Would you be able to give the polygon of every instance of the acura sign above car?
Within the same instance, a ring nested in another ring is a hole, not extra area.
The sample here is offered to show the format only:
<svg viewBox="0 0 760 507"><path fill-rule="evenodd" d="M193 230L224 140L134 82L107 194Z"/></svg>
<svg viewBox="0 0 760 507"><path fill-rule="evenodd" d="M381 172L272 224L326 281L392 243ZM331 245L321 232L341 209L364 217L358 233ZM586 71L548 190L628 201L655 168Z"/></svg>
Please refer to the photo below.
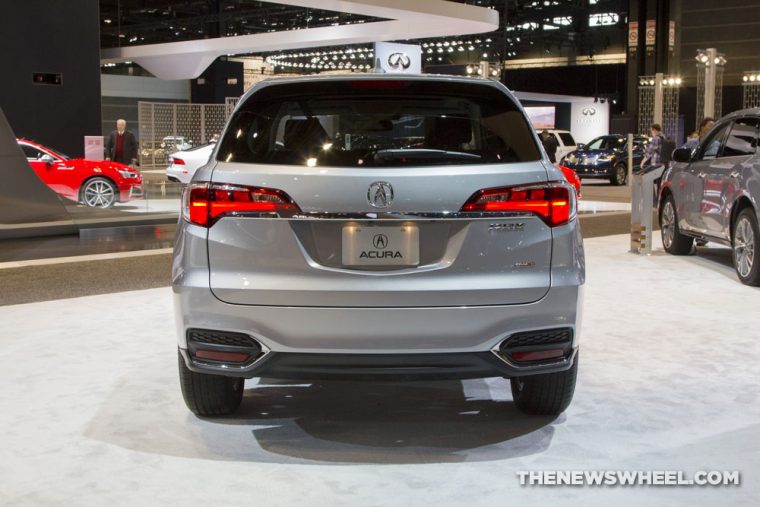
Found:
<svg viewBox="0 0 760 507"><path fill-rule="evenodd" d="M399 44L395 43L377 42L374 44L375 64L375 70L390 73L421 73L421 49L419 45Z"/></svg>

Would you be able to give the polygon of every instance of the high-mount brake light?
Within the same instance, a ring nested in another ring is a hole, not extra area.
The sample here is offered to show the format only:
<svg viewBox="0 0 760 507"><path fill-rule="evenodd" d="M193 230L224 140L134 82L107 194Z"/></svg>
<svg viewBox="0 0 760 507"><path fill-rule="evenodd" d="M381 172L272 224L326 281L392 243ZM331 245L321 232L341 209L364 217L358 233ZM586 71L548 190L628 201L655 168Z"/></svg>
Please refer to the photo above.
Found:
<svg viewBox="0 0 760 507"><path fill-rule="evenodd" d="M183 216L185 220L194 224L206 227L210 227L223 216L239 213L256 212L276 213L283 212L299 212L300 210L293 200L283 191L275 189L213 183L191 183L185 190L183 197Z"/></svg>
<svg viewBox="0 0 760 507"><path fill-rule="evenodd" d="M351 88L358 90L395 90L408 88L411 84L411 82L403 80L387 79L364 79L362 80L355 80L350 83Z"/></svg>
<svg viewBox="0 0 760 507"><path fill-rule="evenodd" d="M566 183L553 182L546 184L527 186L493 188L480 190L471 196L462 208L462 212L482 212L486 213L509 212L531 213L537 215L550 226L554 227L565 224L574 218L576 214L576 202L575 191Z"/></svg>

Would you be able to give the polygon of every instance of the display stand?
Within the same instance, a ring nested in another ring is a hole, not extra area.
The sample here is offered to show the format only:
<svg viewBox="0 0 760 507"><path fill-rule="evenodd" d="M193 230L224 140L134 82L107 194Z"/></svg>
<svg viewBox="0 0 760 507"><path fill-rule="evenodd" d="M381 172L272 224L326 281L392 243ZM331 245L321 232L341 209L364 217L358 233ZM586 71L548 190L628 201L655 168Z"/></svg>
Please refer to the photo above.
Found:
<svg viewBox="0 0 760 507"><path fill-rule="evenodd" d="M631 189L631 217L630 252L640 254L651 254L652 246L653 216L655 197L655 181L661 178L665 168L664 164L650 167L633 174Z"/></svg>

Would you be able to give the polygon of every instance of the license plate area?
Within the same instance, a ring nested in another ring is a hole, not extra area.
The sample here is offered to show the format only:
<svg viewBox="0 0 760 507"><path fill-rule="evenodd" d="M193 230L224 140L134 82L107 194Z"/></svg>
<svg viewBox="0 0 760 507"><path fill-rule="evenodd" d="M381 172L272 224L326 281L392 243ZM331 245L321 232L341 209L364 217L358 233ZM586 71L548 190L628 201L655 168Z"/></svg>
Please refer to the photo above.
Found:
<svg viewBox="0 0 760 507"><path fill-rule="evenodd" d="M348 225L342 228L342 262L344 266L419 266L419 228L412 225L383 226Z"/></svg>

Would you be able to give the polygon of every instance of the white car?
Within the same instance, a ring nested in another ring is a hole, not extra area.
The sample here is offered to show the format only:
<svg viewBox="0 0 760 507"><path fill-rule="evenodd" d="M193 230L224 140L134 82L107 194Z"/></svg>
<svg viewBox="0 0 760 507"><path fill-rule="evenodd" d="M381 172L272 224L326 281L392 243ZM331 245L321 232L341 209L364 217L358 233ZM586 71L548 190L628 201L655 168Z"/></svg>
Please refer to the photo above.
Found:
<svg viewBox="0 0 760 507"><path fill-rule="evenodd" d="M556 160L559 161L568 154L577 149L576 143L570 132L565 130L547 129L550 135L553 136L557 144ZM536 131L540 134L544 129L540 129Z"/></svg>
<svg viewBox="0 0 760 507"><path fill-rule="evenodd" d="M184 151L179 151L174 153L169 156L169 165L166 170L167 178L172 181L181 183L185 185L189 183L197 169L207 163L212 153L216 143L208 143L208 144L197 146Z"/></svg>

